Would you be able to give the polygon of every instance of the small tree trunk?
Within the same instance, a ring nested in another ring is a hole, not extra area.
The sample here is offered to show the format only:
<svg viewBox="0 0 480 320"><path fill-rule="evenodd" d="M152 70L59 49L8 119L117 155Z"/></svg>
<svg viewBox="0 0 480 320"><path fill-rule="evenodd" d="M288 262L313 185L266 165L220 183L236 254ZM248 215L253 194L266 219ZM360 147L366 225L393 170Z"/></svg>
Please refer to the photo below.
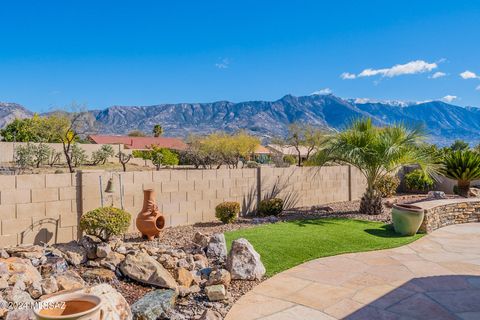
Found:
<svg viewBox="0 0 480 320"><path fill-rule="evenodd" d="M301 164L301 153L302 152L298 151L298 165L300 168Z"/></svg>
<svg viewBox="0 0 480 320"><path fill-rule="evenodd" d="M372 188L367 189L367 190L362 197L360 205L359 213L361 214L374 215L378 215L383 213L383 209L381 193Z"/></svg>
<svg viewBox="0 0 480 320"><path fill-rule="evenodd" d="M468 198L469 197L470 181L458 181L458 193L460 196Z"/></svg>

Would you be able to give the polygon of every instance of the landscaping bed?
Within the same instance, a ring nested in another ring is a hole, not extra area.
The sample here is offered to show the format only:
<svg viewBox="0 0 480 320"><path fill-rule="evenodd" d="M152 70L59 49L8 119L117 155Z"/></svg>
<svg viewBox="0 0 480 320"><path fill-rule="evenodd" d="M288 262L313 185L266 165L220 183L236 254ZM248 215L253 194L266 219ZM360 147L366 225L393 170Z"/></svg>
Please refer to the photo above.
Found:
<svg viewBox="0 0 480 320"><path fill-rule="evenodd" d="M146 312L151 305L160 303L159 319L204 319L208 311L210 316L224 317L235 301L267 277L286 269L315 258L342 253L382 249L398 246L414 241L419 236L407 238L394 235L392 231L384 227L390 220L390 210L387 205L384 215L368 216L358 214L359 200L285 211L279 217L253 218L241 218L231 224L216 222L168 228L164 229L158 239L147 241L132 233L105 243L86 236L77 242L44 247L38 246L9 248L1 252L0 267L5 264L6 270L0 269L4 301L23 301L27 303L56 293L62 290L88 288L114 298L112 303L115 309L129 310L129 304L135 314ZM235 270L234 263L228 264L228 259L243 259L251 264L243 270ZM232 240L246 238L248 243L237 240L235 254L227 255L227 247L231 247ZM396 201L412 201L412 196L407 196ZM256 252L260 253L263 264L256 257ZM111 319L125 319L119 316Z"/></svg>

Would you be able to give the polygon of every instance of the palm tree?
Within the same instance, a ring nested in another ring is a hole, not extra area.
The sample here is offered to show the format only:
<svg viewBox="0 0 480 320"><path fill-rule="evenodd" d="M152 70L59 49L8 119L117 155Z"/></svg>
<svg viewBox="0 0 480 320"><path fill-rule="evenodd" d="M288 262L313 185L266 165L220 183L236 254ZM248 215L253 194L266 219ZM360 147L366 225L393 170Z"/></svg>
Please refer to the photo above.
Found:
<svg viewBox="0 0 480 320"><path fill-rule="evenodd" d="M157 124L153 127L153 131L154 137L158 137L162 135L163 131L163 129L161 125Z"/></svg>
<svg viewBox="0 0 480 320"><path fill-rule="evenodd" d="M458 186L458 194L467 198L469 194L470 182L473 180L480 179L480 156L478 153L468 150L458 150L460 151L450 152L445 155L442 172L443 175L449 178L457 180Z"/></svg>
<svg viewBox="0 0 480 320"><path fill-rule="evenodd" d="M331 140L328 149L329 157L334 160L350 164L360 170L366 178L367 188L361 200L360 213L365 214L381 214L383 210L381 195L376 189L376 185L384 176L396 173L402 166L410 164L418 164L423 169L430 173L434 170L433 160L421 145L424 136L422 128L409 129L402 124L397 124L387 127L375 127L370 119L355 120L350 127L334 136Z"/></svg>

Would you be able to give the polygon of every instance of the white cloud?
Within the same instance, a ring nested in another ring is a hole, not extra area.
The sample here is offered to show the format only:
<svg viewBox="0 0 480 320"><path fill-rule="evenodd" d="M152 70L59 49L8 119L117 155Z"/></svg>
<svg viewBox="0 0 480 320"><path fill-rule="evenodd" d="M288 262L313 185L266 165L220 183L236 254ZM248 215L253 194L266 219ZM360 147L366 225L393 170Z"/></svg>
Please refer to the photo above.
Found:
<svg viewBox="0 0 480 320"><path fill-rule="evenodd" d="M480 76L476 75L475 73L468 70L465 71L461 73L460 72L460 77L464 79L480 79Z"/></svg>
<svg viewBox="0 0 480 320"><path fill-rule="evenodd" d="M356 77L356 75L351 73L345 72L341 74L340 77L345 80L349 80L357 78Z"/></svg>
<svg viewBox="0 0 480 320"><path fill-rule="evenodd" d="M219 62L215 63L215 67L219 69L225 69L229 68L230 64L230 60L228 58L224 58Z"/></svg>
<svg viewBox="0 0 480 320"><path fill-rule="evenodd" d="M442 98L442 100L443 100L450 103L451 102L452 102L457 99L458 99L458 97L454 95L447 95Z"/></svg>
<svg viewBox="0 0 480 320"><path fill-rule="evenodd" d="M390 78L402 75L417 74L422 73L429 72L437 68L438 64L434 62L430 63L423 60L416 60L403 64L398 64L388 68L375 69L369 68L365 69L356 75L351 73L346 72L342 73L340 77L343 79L354 79L358 77L368 77L380 75L381 76Z"/></svg>
<svg viewBox="0 0 480 320"><path fill-rule="evenodd" d="M435 79L440 78L446 76L446 73L442 72L438 71L440 72L436 72L429 78Z"/></svg>
<svg viewBox="0 0 480 320"><path fill-rule="evenodd" d="M478 85L475 90L480 91L480 85Z"/></svg>
<svg viewBox="0 0 480 320"><path fill-rule="evenodd" d="M333 91L329 88L326 88L322 89L312 92L311 95L327 95L332 93Z"/></svg>

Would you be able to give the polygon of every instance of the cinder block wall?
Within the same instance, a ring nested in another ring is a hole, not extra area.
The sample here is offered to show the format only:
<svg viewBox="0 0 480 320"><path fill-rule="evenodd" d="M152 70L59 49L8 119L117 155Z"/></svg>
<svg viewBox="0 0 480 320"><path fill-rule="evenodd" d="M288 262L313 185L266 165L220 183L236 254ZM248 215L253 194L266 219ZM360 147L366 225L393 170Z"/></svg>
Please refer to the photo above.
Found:
<svg viewBox="0 0 480 320"><path fill-rule="evenodd" d="M7 176L0 176L0 220L1 224L0 247L19 244L66 242L82 236L78 226L78 221L82 214L101 206L101 190L105 189L109 178L113 179L115 193L109 194L103 193L105 206L112 205L120 208L120 178L124 188L123 207L133 215L130 231L135 231L134 221L143 204L143 189L155 188L158 207L165 216L167 226L185 225L215 220L214 207L224 201L235 201L240 202L243 214L253 211L261 199L271 196L283 198L288 207L302 207L332 202L358 199L365 188L365 181L357 169L346 166L334 166L320 168L306 167L242 169L194 170L171 170L127 172L83 171L73 174L50 174ZM103 182L100 188L100 176Z"/></svg>
<svg viewBox="0 0 480 320"><path fill-rule="evenodd" d="M81 204L78 202L80 189L77 174L55 174L43 175L0 175L0 218L1 224L0 247L25 243L58 242L65 242L77 237L78 213Z"/></svg>

